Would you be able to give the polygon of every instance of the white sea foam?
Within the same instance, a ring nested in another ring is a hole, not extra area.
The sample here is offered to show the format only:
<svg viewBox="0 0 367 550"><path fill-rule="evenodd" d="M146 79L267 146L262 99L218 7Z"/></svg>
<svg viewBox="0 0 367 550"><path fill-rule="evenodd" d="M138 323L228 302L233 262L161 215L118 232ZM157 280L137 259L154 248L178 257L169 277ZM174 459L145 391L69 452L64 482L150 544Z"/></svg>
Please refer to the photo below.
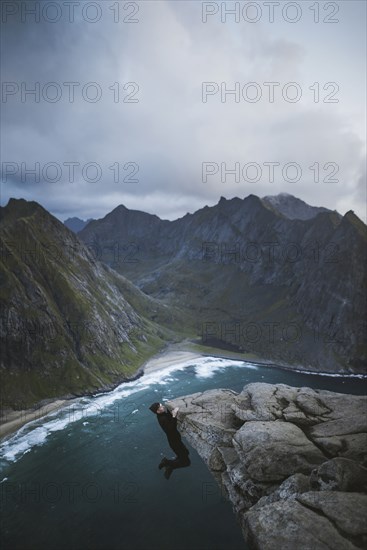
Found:
<svg viewBox="0 0 367 550"><path fill-rule="evenodd" d="M198 378L210 378L214 376L218 372L229 366L233 367L237 366L239 367L244 366L244 361L230 361L230 364L227 359L210 358L206 358L202 361L198 362L199 364L195 365L195 372ZM246 364L246 368L255 369L259 368L253 365Z"/></svg>
<svg viewBox="0 0 367 550"><path fill-rule="evenodd" d="M308 371L303 369L285 369L293 372L301 374L321 376L332 378L342 378L346 380L353 379L362 379L367 380L367 375L361 374L342 374L323 372ZM278 367L276 368L280 368L282 367Z"/></svg>
<svg viewBox="0 0 367 550"><path fill-rule="evenodd" d="M49 432L46 427L39 426L39 427L32 429L26 434L22 434L23 429L19 430L13 437L2 445L0 454L1 458L11 462L20 456L22 456L31 450L33 446L42 445L45 441Z"/></svg>
<svg viewBox="0 0 367 550"><path fill-rule="evenodd" d="M84 426L94 417L99 415L115 402L150 388L156 393L163 394L159 386L166 386L175 379L172 374L193 367L196 378L210 378L217 372L230 367L238 367L246 369L258 369L259 366L249 363L221 358L209 357L202 357L197 359L177 362L170 366L165 366L161 369L152 371L133 381L123 383L108 393L97 394L91 397L83 397L74 401L71 405L64 407L26 424L15 433L4 440L0 446L0 459L4 459L9 462L15 461L36 446L43 445L50 434L64 429L72 423L82 420ZM340 375L333 375L325 373L318 373L299 371L305 374L317 374L322 376L343 377ZM127 409L123 412L127 414L135 414L139 409L134 408L135 403L130 404L132 411Z"/></svg>
<svg viewBox="0 0 367 550"><path fill-rule="evenodd" d="M243 366L247 368L257 368L240 361L205 357L194 360L177 362L172 365L151 372L133 381L123 383L110 392L101 394L91 397L83 397L68 406L64 407L45 416L29 422L12 435L4 440L0 447L0 458L12 463L36 446L43 445L50 434L64 429L72 423L83 420L83 425L87 424L86 419L101 414L105 409L116 401L157 385L165 386L176 379L172 377L172 373L182 371L190 367L194 367L196 376L208 378L220 369L233 366ZM158 388L154 388L154 392L161 393ZM135 409L132 413L136 413L139 409ZM127 409L126 414L131 413Z"/></svg>

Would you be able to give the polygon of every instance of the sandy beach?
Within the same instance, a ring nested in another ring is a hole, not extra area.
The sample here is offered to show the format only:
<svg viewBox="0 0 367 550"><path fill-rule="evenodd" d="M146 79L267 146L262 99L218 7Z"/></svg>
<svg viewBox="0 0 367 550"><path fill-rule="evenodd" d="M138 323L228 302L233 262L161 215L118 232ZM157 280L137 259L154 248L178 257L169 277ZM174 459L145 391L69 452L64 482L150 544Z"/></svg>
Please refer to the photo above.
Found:
<svg viewBox="0 0 367 550"><path fill-rule="evenodd" d="M204 356L211 356L220 358L250 360L259 359L254 356L247 355L234 352L224 352L218 349L201 346L187 340L176 343L168 344L164 350L153 356L137 370L137 374L143 371L143 376L152 372L163 369L169 366L177 365L189 361L194 361ZM55 400L51 400L45 404L39 404L30 409L13 411L2 411L2 416L0 420L0 440L6 438L29 422L46 416L64 407L68 407L79 398L74 398L66 399L60 398ZM115 387L123 383L122 379Z"/></svg>
<svg viewBox="0 0 367 550"><path fill-rule="evenodd" d="M2 411L3 415L0 421L0 441L18 430L26 424L32 421L46 416L64 407L70 406L77 398L72 399L57 399L46 404L30 409L11 411ZM182 363L191 360L195 360L203 355L190 351L186 351L182 349L180 344L176 345L168 345L165 350L152 357L140 369L144 374L148 374L154 371L160 370L166 367Z"/></svg>
<svg viewBox="0 0 367 550"><path fill-rule="evenodd" d="M45 405L43 405L36 409L27 409L7 412L1 420L0 429L0 439L1 439L11 434L19 429L27 423L45 416L57 410L74 402L74 399L58 399Z"/></svg>
<svg viewBox="0 0 367 550"><path fill-rule="evenodd" d="M186 351L180 351L168 350L152 358L143 366L144 374L148 374L154 371L161 370L169 366L177 365L189 361L194 361L203 356L202 354Z"/></svg>

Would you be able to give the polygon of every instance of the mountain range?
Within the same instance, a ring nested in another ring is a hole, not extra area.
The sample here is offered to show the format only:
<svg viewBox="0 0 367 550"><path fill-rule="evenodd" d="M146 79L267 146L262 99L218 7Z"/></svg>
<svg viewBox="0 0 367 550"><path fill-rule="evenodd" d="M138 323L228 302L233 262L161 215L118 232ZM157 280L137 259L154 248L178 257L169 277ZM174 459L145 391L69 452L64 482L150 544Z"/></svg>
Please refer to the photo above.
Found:
<svg viewBox="0 0 367 550"><path fill-rule="evenodd" d="M190 331L201 336L204 342L255 354L281 364L318 371L359 372L364 369L366 359L365 328L366 285L365 271L367 227L351 210L343 216L327 209L320 211L289 195L263 199L251 194L244 199L234 198L227 201L223 196L215 206L203 208L174 221L162 220L155 215L128 209L121 205L102 219L91 221L78 235L99 259L128 278L146 294L171 307L175 306L188 315Z"/></svg>
<svg viewBox="0 0 367 550"><path fill-rule="evenodd" d="M240 352L244 358L276 363L285 367L324 372L364 373L366 361L365 321L366 289L365 269L367 232L365 224L351 211L342 216L336 212L312 207L289 195L261 198L251 195L243 199L221 199L215 206L203 208L174 221L162 220L157 216L119 206L100 220L92 220L76 235L37 203L12 199L0 211L1 258L0 281L2 354L1 359L2 400L17 408L51 397L79 395L109 388L136 375L143 362L169 341L190 338L205 345Z"/></svg>

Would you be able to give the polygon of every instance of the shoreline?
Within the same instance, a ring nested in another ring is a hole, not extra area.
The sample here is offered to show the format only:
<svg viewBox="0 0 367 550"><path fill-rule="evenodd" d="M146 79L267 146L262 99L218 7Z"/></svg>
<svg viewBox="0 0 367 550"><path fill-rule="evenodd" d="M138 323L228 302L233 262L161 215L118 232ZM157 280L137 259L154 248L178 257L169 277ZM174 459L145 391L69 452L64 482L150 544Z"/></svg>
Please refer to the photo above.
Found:
<svg viewBox="0 0 367 550"><path fill-rule="evenodd" d="M142 364L133 376L123 379L116 383L106 388L96 392L86 392L80 395L69 397L52 398L43 400L31 408L20 410L11 410L5 414L5 418L0 418L0 443L15 433L28 423L39 419L70 405L82 397L87 396L99 395L110 392L121 384L130 382L155 371L163 369L167 366L180 363L189 360L199 359L203 354L191 351L181 342L176 344L169 344L159 352L154 355Z"/></svg>
<svg viewBox="0 0 367 550"><path fill-rule="evenodd" d="M143 363L134 375L97 392L87 392L83 394L71 397L62 397L54 399L46 399L40 402L32 408L17 411L13 410L8 413L5 420L0 419L0 443L27 424L33 420L37 420L71 404L84 396L98 395L110 392L121 384L133 381L147 374L163 369L170 365L174 365L191 360L195 360L204 357L213 357L231 360L239 360L263 367L273 367L293 372L310 375L326 376L342 378L354 378L367 379L365 375L347 375L332 373L311 371L278 364L260 358L252 354L247 354L222 350L197 344L188 340L176 343L171 343Z"/></svg>
<svg viewBox="0 0 367 550"><path fill-rule="evenodd" d="M6 421L1 421L0 428L0 443L2 443L5 438L11 435L30 422L46 416L70 404L75 401L75 398L69 399L62 399L58 398L45 405L42 405L36 409L35 408L12 411L6 414Z"/></svg>

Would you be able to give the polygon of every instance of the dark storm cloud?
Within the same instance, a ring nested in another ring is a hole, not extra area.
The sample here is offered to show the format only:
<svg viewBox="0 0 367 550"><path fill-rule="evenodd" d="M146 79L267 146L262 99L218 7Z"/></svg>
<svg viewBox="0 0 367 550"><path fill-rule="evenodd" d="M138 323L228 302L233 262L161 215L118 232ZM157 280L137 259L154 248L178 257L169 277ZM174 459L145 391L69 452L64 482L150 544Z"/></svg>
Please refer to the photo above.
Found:
<svg viewBox="0 0 367 550"><path fill-rule="evenodd" d="M3 131L2 160L20 168L4 179L3 169L2 202L15 195L38 201L59 216L100 217L121 203L165 217L174 218L207 204L214 204L221 197L275 194L285 190L307 201L344 212L351 208L364 218L363 202L365 183L365 145L359 115L364 109L353 89L361 85L357 52L351 44L355 68L351 74L351 62L333 66L337 46L348 48L350 31L359 36L365 31L352 14L362 8L351 2L346 21L332 27L317 27L305 19L292 26L279 20L272 25L263 20L256 25L224 24L217 17L202 23L200 2L139 2L138 23L114 23L109 2L101 2L102 18L96 23L85 22L77 8L74 24L67 21L67 14L55 24L41 19L38 24L9 17L2 34L2 80L20 86L17 93L8 95L3 105ZM278 95L274 104L266 100L267 89L262 83L269 82L297 82L304 93L297 104L285 101ZM260 83L263 97L259 102L236 101L229 95L221 102L220 83L225 81L228 89L254 81ZM340 84L339 103L313 102L309 87L316 81L320 82L321 98L325 81L335 80ZM302 169L302 178L296 182L286 180L281 171L288 162L296 162ZM244 166L252 162L261 166L260 180L247 181L243 176ZM202 101L202 82L216 82L220 91ZM219 170L203 182L203 162L212 162ZM337 182L328 183L328 162L338 166ZM20 92L33 87L40 86L40 102ZM266 162L279 162L274 181L269 181ZM223 174L221 163L229 170L240 164L240 179ZM27 171L39 167L40 182L35 184L33 175L21 172ZM317 181L310 167L319 162L321 178ZM347 75L350 97L343 89L343 75ZM329 43L330 64L318 59L328 53ZM95 91L102 93L100 99L93 103ZM59 101L51 102L56 93L61 93ZM117 86L121 95L115 103Z"/></svg>

